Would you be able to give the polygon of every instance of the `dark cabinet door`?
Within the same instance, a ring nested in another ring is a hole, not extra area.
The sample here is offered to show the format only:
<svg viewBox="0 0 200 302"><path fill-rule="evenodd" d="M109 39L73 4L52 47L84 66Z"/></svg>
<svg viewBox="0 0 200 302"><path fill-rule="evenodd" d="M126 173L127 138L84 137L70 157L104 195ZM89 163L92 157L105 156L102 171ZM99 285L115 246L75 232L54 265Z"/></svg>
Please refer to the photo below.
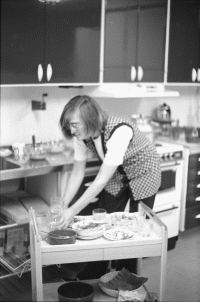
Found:
<svg viewBox="0 0 200 302"><path fill-rule="evenodd" d="M46 2L45 31L45 68L47 72L45 81L53 83L69 83L95 82L99 82L99 69L100 47L100 34L101 12L101 0L77 0L75 1L63 1L53 4Z"/></svg>
<svg viewBox="0 0 200 302"><path fill-rule="evenodd" d="M105 15L105 38L104 61L104 82L130 82L136 79L136 56L138 13L138 0L108 0L107 3Z"/></svg>
<svg viewBox="0 0 200 302"><path fill-rule="evenodd" d="M43 52L44 48L44 3L37 0L22 0L18 1L14 0L1 0L1 84L12 84L35 83L39 83L39 78L42 82L42 68L44 60Z"/></svg>
<svg viewBox="0 0 200 302"><path fill-rule="evenodd" d="M54 1L36 0L1 0L1 34L2 38L1 59L1 84L27 84L52 83L78 83L99 82L100 48L101 1L101 0Z"/></svg>
<svg viewBox="0 0 200 302"><path fill-rule="evenodd" d="M105 34L104 81L107 82L164 82L164 69L165 47L166 31L167 9L167 0L117 0L108 0L106 10Z"/></svg>
<svg viewBox="0 0 200 302"><path fill-rule="evenodd" d="M200 0L171 0L170 32L169 49L168 74L168 82L180 82L184 83L191 82L200 82Z"/></svg>
<svg viewBox="0 0 200 302"><path fill-rule="evenodd" d="M164 82L164 73L165 51L166 30L167 10L167 0L140 0L139 11L138 41L137 50L137 80L143 82Z"/></svg>

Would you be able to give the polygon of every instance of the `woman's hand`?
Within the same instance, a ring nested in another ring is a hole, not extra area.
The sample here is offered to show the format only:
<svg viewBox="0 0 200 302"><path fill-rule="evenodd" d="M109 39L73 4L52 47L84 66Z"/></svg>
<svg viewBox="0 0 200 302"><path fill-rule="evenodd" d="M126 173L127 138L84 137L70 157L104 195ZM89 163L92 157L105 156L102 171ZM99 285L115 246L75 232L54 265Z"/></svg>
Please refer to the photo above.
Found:
<svg viewBox="0 0 200 302"><path fill-rule="evenodd" d="M71 222L73 219L75 215L74 211L71 207L69 208L68 208L62 212L61 217L58 222L58 225L59 229L63 229L68 227L68 226Z"/></svg>

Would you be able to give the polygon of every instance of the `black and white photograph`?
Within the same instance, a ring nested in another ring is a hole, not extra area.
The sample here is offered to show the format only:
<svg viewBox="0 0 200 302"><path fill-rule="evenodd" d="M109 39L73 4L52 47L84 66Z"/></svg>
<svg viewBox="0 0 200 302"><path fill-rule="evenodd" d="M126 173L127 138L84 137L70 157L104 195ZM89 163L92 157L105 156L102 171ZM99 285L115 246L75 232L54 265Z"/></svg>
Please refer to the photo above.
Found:
<svg viewBox="0 0 200 302"><path fill-rule="evenodd" d="M0 0L1 11L0 146L0 301L127 302L200 302L200 0Z"/></svg>

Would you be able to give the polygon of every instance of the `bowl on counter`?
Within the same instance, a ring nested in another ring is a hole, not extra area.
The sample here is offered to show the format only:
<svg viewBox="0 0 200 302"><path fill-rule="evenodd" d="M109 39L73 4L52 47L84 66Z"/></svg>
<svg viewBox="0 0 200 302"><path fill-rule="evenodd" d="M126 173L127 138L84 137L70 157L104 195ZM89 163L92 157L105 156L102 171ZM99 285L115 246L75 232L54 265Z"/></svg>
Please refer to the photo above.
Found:
<svg viewBox="0 0 200 302"><path fill-rule="evenodd" d="M29 159L34 160L43 160L45 159L47 154L46 149L43 144L37 144L34 146L31 144L27 144L26 147L26 151L29 158Z"/></svg>
<svg viewBox="0 0 200 302"><path fill-rule="evenodd" d="M49 239L49 243L52 245L72 244L74 244L76 241L77 232L69 228L68 229L54 230L49 232L48 235Z"/></svg>

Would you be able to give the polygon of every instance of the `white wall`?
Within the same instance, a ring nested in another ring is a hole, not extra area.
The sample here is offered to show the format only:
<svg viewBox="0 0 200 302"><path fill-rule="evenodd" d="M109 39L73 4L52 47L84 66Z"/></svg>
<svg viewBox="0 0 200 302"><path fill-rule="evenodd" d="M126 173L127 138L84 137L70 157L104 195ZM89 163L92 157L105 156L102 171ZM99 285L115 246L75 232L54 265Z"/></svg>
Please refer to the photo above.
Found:
<svg viewBox="0 0 200 302"><path fill-rule="evenodd" d="M20 142L31 143L32 134L36 136L36 142L47 141L54 139L59 139L63 137L58 126L59 119L64 106L70 98L78 94L82 94L82 89L66 89L54 87L17 87L5 87L1 89L0 118L0 146L10 145L14 142ZM199 105L200 107L200 95L198 87L174 87L170 90L179 90L181 97L168 98L116 99L96 99L99 103L105 109L111 114L119 116L129 117L133 114L138 113L145 115L152 115L156 108L164 102L166 102L171 108L173 120L180 119L180 126L192 126L195 124L200 126ZM48 93L48 97L44 98L48 107L45 111L31 111L31 100L42 100L42 93Z"/></svg>

